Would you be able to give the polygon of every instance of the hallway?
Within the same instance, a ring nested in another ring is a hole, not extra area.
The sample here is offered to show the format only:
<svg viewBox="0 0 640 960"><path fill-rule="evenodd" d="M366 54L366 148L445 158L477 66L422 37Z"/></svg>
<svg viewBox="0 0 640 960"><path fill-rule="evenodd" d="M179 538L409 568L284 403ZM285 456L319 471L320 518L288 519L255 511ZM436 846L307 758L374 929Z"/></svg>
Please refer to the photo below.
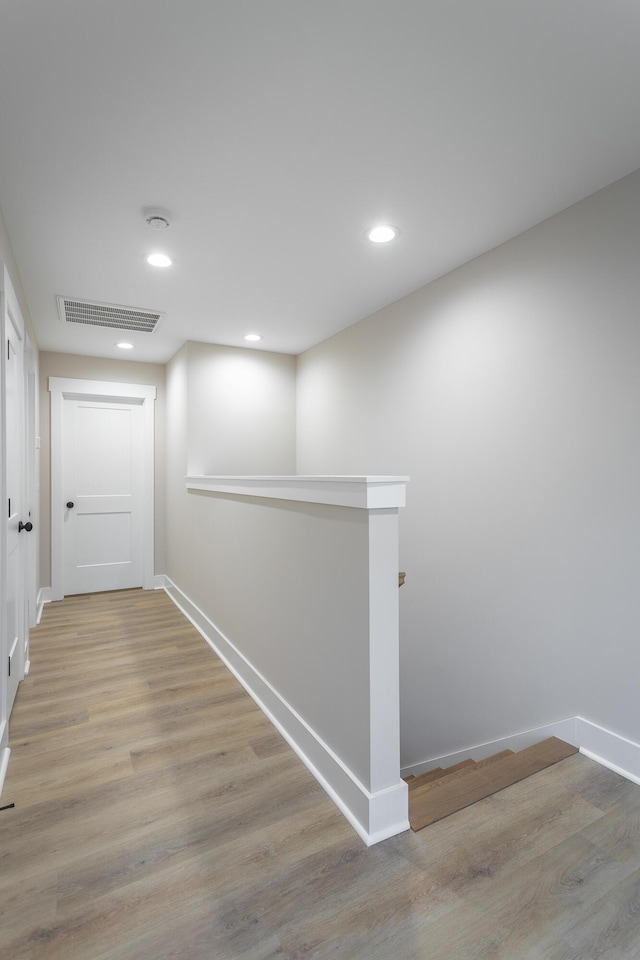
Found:
<svg viewBox="0 0 640 960"><path fill-rule="evenodd" d="M0 949L13 960L378 960L400 957L417 960L597 960L637 960L640 924L640 788L578 755L415 835L409 832L367 849L309 773L216 656L163 592L134 591L72 597L49 605L31 639L31 672L20 688L11 722L11 757L2 803L16 805L0 812Z"/></svg>

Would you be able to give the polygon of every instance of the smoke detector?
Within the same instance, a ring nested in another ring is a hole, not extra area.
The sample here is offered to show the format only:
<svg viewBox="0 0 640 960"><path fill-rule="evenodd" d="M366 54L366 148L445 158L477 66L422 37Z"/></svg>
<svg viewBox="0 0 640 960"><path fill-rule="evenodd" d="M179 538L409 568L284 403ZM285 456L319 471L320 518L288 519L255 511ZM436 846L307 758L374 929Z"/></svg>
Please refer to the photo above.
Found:
<svg viewBox="0 0 640 960"><path fill-rule="evenodd" d="M164 230L170 227L170 218L168 213L165 209L156 207L151 207L143 209L143 215L146 222L153 230Z"/></svg>

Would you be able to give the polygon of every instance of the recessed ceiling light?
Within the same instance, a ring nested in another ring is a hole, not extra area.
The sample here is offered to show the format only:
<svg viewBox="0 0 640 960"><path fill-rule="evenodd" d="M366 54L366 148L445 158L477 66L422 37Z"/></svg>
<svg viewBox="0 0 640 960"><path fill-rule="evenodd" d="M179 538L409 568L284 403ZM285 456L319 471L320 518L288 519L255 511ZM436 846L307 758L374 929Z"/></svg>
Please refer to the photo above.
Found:
<svg viewBox="0 0 640 960"><path fill-rule="evenodd" d="M164 254L160 253L154 253L147 256L147 263L153 266L160 267L169 267L172 263L171 258Z"/></svg>
<svg viewBox="0 0 640 960"><path fill-rule="evenodd" d="M125 350L132 349L134 345L128 342L120 342L115 345L119 348Z"/></svg>
<svg viewBox="0 0 640 960"><path fill-rule="evenodd" d="M246 341L255 342L262 340L262 336L258 334L254 333L250 333L243 336Z"/></svg>
<svg viewBox="0 0 640 960"><path fill-rule="evenodd" d="M365 235L371 242L378 243L385 243L397 238L400 232L398 228L392 225L385 224L383 225L378 225L367 230Z"/></svg>

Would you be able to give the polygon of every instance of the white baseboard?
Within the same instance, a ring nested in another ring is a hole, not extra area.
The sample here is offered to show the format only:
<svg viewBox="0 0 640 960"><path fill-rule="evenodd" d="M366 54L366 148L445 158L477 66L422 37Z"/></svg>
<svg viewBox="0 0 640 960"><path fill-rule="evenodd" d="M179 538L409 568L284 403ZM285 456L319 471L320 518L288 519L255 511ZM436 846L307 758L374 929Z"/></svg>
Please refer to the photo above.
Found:
<svg viewBox="0 0 640 960"><path fill-rule="evenodd" d="M506 749L517 751L551 736L555 736L578 747L582 754L635 783L640 784L640 744L581 717L574 717L528 730L528 731L489 742L475 745L464 750L434 758L402 768L402 776L418 775L436 767L448 767L470 757L480 760Z"/></svg>
<svg viewBox="0 0 640 960"><path fill-rule="evenodd" d="M42 615L44 604L48 603L53 601L53 592L51 587L41 587L38 592L36 604L36 625L40 623Z"/></svg>
<svg viewBox="0 0 640 960"><path fill-rule="evenodd" d="M365 843L371 845L408 829L408 803L407 786L401 779L391 787L372 794L359 781L355 775L269 682L195 604L167 577L165 581L165 590L176 605L192 623L239 681L267 717L273 723L334 802Z"/></svg>
<svg viewBox="0 0 640 960"><path fill-rule="evenodd" d="M0 796L2 793L9 761L10 753L10 748L6 747L0 750Z"/></svg>
<svg viewBox="0 0 640 960"><path fill-rule="evenodd" d="M44 587L39 590L37 598L36 626L40 622L44 604L54 601L53 591L51 587ZM163 574L158 574L153 576L153 581L151 589L164 589L167 584L167 579Z"/></svg>
<svg viewBox="0 0 640 960"><path fill-rule="evenodd" d="M581 717L576 717L577 730L576 743L580 748L581 753L635 783L640 785L640 744L604 728Z"/></svg>
<svg viewBox="0 0 640 960"><path fill-rule="evenodd" d="M516 752L553 735L577 746L576 718L570 718L555 722L492 741L477 744L450 754L434 757L402 768L402 778L412 775L417 776L437 767L448 767L471 757L476 760L480 760L506 749L510 749Z"/></svg>

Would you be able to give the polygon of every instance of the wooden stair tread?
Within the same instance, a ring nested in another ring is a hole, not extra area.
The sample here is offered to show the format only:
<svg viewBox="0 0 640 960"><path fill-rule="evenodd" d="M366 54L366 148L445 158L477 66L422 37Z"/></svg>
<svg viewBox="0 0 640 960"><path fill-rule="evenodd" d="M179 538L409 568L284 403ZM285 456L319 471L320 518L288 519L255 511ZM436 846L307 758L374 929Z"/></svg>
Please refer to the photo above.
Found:
<svg viewBox="0 0 640 960"><path fill-rule="evenodd" d="M421 784L430 782L441 777L444 772L443 768L438 767L416 777L406 778L406 783L407 781L410 790L413 790L417 784Z"/></svg>
<svg viewBox="0 0 640 960"><path fill-rule="evenodd" d="M475 766L475 762L470 759L466 760L447 768L438 767L426 772L426 773L414 778L408 782L410 790L414 790L421 785L449 777L457 773L461 770L467 769L471 766Z"/></svg>
<svg viewBox="0 0 640 960"><path fill-rule="evenodd" d="M466 776L471 771L476 769L477 763L471 759L445 769L440 773L438 777L426 782L427 787L436 784L440 784L445 782L454 782ZM411 791L417 790L425 783L418 777L416 783L410 785Z"/></svg>
<svg viewBox="0 0 640 960"><path fill-rule="evenodd" d="M470 768L481 768L495 761L500 760L509 755L513 755L513 751L508 749L477 762L472 759L468 759L444 769L440 767L431 770L417 777L413 776L405 778L410 790L414 790L423 784L450 777L460 771L466 772Z"/></svg>
<svg viewBox="0 0 640 960"><path fill-rule="evenodd" d="M515 753L493 757L467 767L448 777L436 779L410 788L410 812L409 819L412 830L416 831L495 793L577 752L577 748L553 737Z"/></svg>
<svg viewBox="0 0 640 960"><path fill-rule="evenodd" d="M477 767L481 769L486 766L510 756L514 756L514 751L509 749L505 749L505 750L490 756L482 760L477 763Z"/></svg>
<svg viewBox="0 0 640 960"><path fill-rule="evenodd" d="M472 759L468 759L461 761L456 764L444 769L442 777L447 777L471 766L475 766L475 761Z"/></svg>

